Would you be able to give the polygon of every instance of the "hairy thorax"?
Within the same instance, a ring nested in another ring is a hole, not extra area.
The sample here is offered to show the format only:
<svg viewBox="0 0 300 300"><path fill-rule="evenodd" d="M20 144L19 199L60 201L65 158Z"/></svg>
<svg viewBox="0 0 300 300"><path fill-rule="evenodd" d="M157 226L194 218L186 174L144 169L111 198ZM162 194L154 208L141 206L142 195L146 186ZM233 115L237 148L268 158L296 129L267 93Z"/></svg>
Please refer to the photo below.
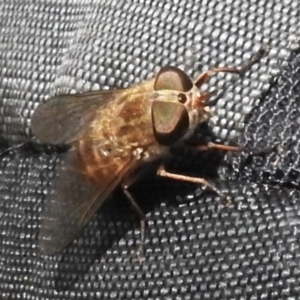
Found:
<svg viewBox="0 0 300 300"><path fill-rule="evenodd" d="M166 152L167 148L158 144L155 139L152 126L151 111L152 93L146 93L134 94L120 98L118 102L113 105L108 104L105 110L99 111L91 127L91 131L85 135L84 141L87 139L91 141L88 143L95 153L94 155L112 157L118 157L124 159L132 157L139 160L146 161L154 160Z"/></svg>

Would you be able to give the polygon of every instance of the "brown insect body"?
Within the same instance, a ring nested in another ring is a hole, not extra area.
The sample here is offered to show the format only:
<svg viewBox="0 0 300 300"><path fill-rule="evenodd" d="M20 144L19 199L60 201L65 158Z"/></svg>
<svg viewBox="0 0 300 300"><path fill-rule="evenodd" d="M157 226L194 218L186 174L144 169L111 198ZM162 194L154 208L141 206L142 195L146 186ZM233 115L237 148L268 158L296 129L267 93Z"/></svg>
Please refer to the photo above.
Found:
<svg viewBox="0 0 300 300"><path fill-rule="evenodd" d="M126 90L117 99L106 104L98 110L86 133L78 140L74 144L78 150L81 172L87 176L93 183L103 182L103 178L109 178L113 173L116 178L123 168L129 168L125 174L133 172L136 167L143 163L152 161L163 155L168 151L168 147L181 140L185 135L190 133L201 120L207 119L207 113L202 107L194 109L192 103L196 101L200 95L199 90L191 84L190 90L186 94L181 91L171 90L162 90L160 85L157 90L153 90L157 81L150 80L148 82ZM160 142L156 128L155 123L153 114L159 114L162 105L166 106L166 110L170 110L170 103L173 103L185 112L190 111L191 118L187 120L187 126L184 127L183 133L180 134L180 127L177 131L176 125L181 123L182 115L171 114L175 119L174 124L168 124L163 118L162 125L166 127L165 131L169 131L170 139L162 137ZM186 95L187 99L186 107L178 101L178 97ZM160 73L166 75L163 68L156 79L160 79ZM172 72L179 72L179 70L172 68ZM171 73L169 66L166 72ZM156 104L158 112L155 111Z"/></svg>
<svg viewBox="0 0 300 300"><path fill-rule="evenodd" d="M160 70L155 79L124 90L101 91L57 96L37 108L32 118L32 126L33 132L41 142L54 144L69 143L73 146L66 158L67 164L60 176L56 179L54 188L59 191L60 199L48 200L45 205L44 216L40 234L41 251L50 255L61 250L72 241L118 184L133 183L137 177L135 171L162 157L167 153L170 146L183 140L192 133L197 124L208 119L210 115L205 105L206 95L201 95L199 90L196 86L184 72L174 67L165 67Z"/></svg>

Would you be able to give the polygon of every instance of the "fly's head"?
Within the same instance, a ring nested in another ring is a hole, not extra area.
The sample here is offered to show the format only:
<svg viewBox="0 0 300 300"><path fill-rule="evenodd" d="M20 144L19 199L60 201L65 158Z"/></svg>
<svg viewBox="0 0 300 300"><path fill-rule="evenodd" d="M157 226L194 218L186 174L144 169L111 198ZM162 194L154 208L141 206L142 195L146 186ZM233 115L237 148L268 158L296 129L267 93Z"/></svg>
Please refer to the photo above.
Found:
<svg viewBox="0 0 300 300"><path fill-rule="evenodd" d="M158 73L154 82L154 99L152 105L152 121L153 131L156 141L160 144L166 146L170 146L186 138L191 135L198 124L207 121L211 116L210 110L206 104L207 97L202 96L199 89L186 73L179 69L174 67L169 66L167 67L163 67Z"/></svg>

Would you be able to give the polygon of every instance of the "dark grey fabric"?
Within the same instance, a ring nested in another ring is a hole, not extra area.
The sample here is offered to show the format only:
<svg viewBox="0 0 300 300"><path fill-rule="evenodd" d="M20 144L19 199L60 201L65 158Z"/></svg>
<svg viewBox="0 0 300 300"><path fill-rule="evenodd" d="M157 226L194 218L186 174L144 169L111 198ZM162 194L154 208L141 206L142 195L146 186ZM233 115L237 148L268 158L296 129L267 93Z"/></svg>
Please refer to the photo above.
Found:
<svg viewBox="0 0 300 300"><path fill-rule="evenodd" d="M174 149L175 158L168 167L183 173L207 178L233 199L231 206L225 207L213 193L194 185L149 177L131 189L149 219L146 235L145 261L138 263L131 260L139 241L139 220L122 196L117 193L102 208L84 230L81 236L61 253L53 256L43 256L38 252L38 234L44 202L64 149L40 146L36 141L3 154L0 163L0 299L297 299L299 295L299 173L299 55L298 50L300 8L297 1L241 1L109 1L32 1L0 1L0 132L2 150L30 139L30 118L35 108L53 94L65 92L126 87L152 77L160 67L169 64L181 67L194 77L202 71L215 66L241 66L263 46L269 51L243 78L230 74L217 76L211 79L205 89L218 88L219 94L211 100L215 115L206 128L200 127L197 133L203 136L209 131L220 141L262 148L279 144L280 152L256 156L249 154L235 154L199 153Z"/></svg>

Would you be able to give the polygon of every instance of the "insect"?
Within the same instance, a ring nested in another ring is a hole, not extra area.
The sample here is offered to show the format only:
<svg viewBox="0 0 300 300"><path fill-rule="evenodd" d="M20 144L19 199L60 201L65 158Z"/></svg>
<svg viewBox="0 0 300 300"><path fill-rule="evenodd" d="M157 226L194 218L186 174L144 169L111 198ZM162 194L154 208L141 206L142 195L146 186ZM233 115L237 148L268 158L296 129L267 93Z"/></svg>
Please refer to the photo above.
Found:
<svg viewBox="0 0 300 300"><path fill-rule="evenodd" d="M200 88L211 76L219 72L229 72L243 75L253 63L257 62L258 57L254 57L246 66L240 69L224 67L212 69L200 75L196 80L192 81L186 73L175 67L170 66L162 67L155 78L127 89L103 91L95 91L56 96L38 107L34 113L31 121L33 134L43 143L58 144L71 144L71 149L65 156L66 166L56 179L55 186L60 197L46 201L40 233L39 242L42 253L50 255L60 251L73 241L103 203L117 186L121 187L125 195L141 219L141 248L145 237L145 216L130 192L130 186L153 165L159 166L157 174L161 176L198 183L209 187L218 193L217 189L204 179L180 175L166 171L163 166L163 160L171 146L178 143L183 143L191 135L198 124L206 121L212 116L206 102L213 93L201 93ZM243 148L210 143L197 148L202 151L213 148L230 151L239 151Z"/></svg>

